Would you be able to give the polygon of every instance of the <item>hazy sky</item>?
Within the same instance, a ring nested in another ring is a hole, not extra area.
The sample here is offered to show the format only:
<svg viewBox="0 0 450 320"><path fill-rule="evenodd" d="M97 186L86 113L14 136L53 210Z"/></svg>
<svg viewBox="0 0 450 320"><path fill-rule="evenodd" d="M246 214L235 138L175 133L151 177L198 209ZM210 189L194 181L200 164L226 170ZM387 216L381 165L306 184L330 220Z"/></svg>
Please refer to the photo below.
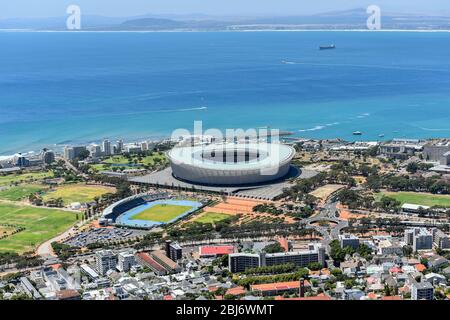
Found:
<svg viewBox="0 0 450 320"><path fill-rule="evenodd" d="M450 14L450 0L325 0L0 0L0 18L48 17L65 15L65 8L72 3L81 6L82 13L109 16L125 16L140 15L150 13L166 13L173 14L202 13L214 15L297 15L365 7L371 4L379 5L382 10L393 12L434 14Z"/></svg>

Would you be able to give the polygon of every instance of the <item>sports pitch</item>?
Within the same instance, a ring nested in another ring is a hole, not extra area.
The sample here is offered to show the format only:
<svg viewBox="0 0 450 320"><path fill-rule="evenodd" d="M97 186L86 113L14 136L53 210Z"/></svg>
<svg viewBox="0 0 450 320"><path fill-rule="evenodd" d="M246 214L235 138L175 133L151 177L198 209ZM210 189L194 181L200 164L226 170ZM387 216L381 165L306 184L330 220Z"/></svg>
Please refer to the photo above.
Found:
<svg viewBox="0 0 450 320"><path fill-rule="evenodd" d="M203 205L199 202L186 200L156 200L158 201L149 202L131 209L119 216L116 220L116 224L134 227L150 228L156 226L158 226L174 222L179 219L195 211Z"/></svg>
<svg viewBox="0 0 450 320"><path fill-rule="evenodd" d="M20 226L26 229L0 240L0 252L15 252L20 253L32 251L40 244L52 238L68 229L76 223L76 213L52 209L37 208L28 206L24 206L5 204L0 203L0 224L4 224Z"/></svg>
<svg viewBox="0 0 450 320"><path fill-rule="evenodd" d="M214 224L214 223L222 221L228 218L232 217L232 215L228 214L211 212L207 212L203 214L202 214L194 219L193 221L200 223L210 223Z"/></svg>
<svg viewBox="0 0 450 320"><path fill-rule="evenodd" d="M192 209L192 206L187 206L164 204L158 204L153 206L138 213L130 218L130 220L142 220L163 222L167 222L172 220L177 217L183 213L188 211Z"/></svg>
<svg viewBox="0 0 450 320"><path fill-rule="evenodd" d="M71 184L67 185L62 185L55 188L57 189L47 192L43 198L45 202L51 199L55 199L62 198L65 205L68 205L74 202L78 202L83 203L93 201L95 197L99 197L107 193L112 193L116 190L114 188L102 186L93 185L77 184Z"/></svg>
<svg viewBox="0 0 450 320"><path fill-rule="evenodd" d="M439 195L426 193L408 192L384 192L377 194L378 199L383 195L393 198L401 202L401 204L407 203L426 206L433 206L450 207L450 195Z"/></svg>

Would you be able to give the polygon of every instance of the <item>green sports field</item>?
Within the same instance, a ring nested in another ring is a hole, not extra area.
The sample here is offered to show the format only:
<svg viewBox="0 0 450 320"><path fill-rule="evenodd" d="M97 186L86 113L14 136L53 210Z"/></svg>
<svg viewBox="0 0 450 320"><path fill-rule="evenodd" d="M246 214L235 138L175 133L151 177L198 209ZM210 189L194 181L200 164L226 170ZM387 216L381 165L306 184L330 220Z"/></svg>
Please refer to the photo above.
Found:
<svg viewBox="0 0 450 320"><path fill-rule="evenodd" d="M0 191L0 199L12 201L18 201L24 199L26 199L29 195L40 192L46 189L46 187L42 185L28 184L23 184L25 185L21 185L13 187Z"/></svg>
<svg viewBox="0 0 450 320"><path fill-rule="evenodd" d="M25 230L0 240L0 252L15 252L20 253L32 251L40 244L67 230L76 223L76 214L71 212L51 209L37 208L26 206L13 205L0 203L0 224L16 225L25 227Z"/></svg>
<svg viewBox="0 0 450 320"><path fill-rule="evenodd" d="M210 223L215 224L213 223L219 222L226 219L231 217L231 215L222 213L208 212L201 215L194 219L195 222L204 223Z"/></svg>
<svg viewBox="0 0 450 320"><path fill-rule="evenodd" d="M157 204L129 218L129 220L142 220L162 222L168 222L182 214L192 209L192 206L185 206L165 204Z"/></svg>
<svg viewBox="0 0 450 320"><path fill-rule="evenodd" d="M0 176L0 186L4 186L9 185L13 183L21 183L42 180L46 178L50 178L53 177L53 172L48 171L46 172L29 173L19 174L14 174L2 176Z"/></svg>
<svg viewBox="0 0 450 320"><path fill-rule="evenodd" d="M78 184L71 184L59 186L55 189L45 194L43 198L44 201L47 201L51 199L55 199L62 198L65 205L68 205L75 202L85 203L88 202L93 201L95 197L99 197L107 193L111 193L115 192L115 189L110 187L92 185Z"/></svg>
<svg viewBox="0 0 450 320"><path fill-rule="evenodd" d="M450 207L450 195L438 195L426 193L406 192L383 192L377 194L377 198L379 198L383 195L393 198L399 201L403 204L406 203L419 205L430 206Z"/></svg>

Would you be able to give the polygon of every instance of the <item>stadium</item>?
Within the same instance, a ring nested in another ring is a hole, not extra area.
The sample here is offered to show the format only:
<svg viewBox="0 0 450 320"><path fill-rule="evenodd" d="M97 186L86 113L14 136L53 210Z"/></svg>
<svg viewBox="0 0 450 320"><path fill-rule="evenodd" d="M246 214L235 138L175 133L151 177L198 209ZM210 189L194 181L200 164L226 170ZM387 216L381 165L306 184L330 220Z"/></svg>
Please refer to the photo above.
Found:
<svg viewBox="0 0 450 320"><path fill-rule="evenodd" d="M172 223L202 207L202 203L194 201L173 199L163 192L158 194L140 194L126 198L112 204L103 211L102 217L99 221L101 225L112 224L120 226L148 229L159 226Z"/></svg>
<svg viewBox="0 0 450 320"><path fill-rule="evenodd" d="M287 175L290 169L290 163L295 154L295 149L289 146L280 144L258 143L228 143L226 144L215 144L190 147L178 147L174 148L167 154L171 164L172 172L174 177L180 180L196 184L218 186L231 186L257 184L277 180Z"/></svg>

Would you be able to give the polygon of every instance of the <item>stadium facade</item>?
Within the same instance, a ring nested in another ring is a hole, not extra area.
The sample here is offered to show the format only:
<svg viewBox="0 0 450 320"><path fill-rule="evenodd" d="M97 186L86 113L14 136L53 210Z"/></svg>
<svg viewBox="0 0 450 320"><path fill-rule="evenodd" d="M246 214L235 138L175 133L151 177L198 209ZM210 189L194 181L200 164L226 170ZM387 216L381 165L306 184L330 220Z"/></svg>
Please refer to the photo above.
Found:
<svg viewBox="0 0 450 320"><path fill-rule="evenodd" d="M167 154L170 161L173 174L175 178L197 184L231 186L263 183L279 179L285 176L289 171L290 167L290 163L295 154L295 150L293 147L281 144L259 143L227 143L225 144L214 144L189 147L175 147Z"/></svg>

